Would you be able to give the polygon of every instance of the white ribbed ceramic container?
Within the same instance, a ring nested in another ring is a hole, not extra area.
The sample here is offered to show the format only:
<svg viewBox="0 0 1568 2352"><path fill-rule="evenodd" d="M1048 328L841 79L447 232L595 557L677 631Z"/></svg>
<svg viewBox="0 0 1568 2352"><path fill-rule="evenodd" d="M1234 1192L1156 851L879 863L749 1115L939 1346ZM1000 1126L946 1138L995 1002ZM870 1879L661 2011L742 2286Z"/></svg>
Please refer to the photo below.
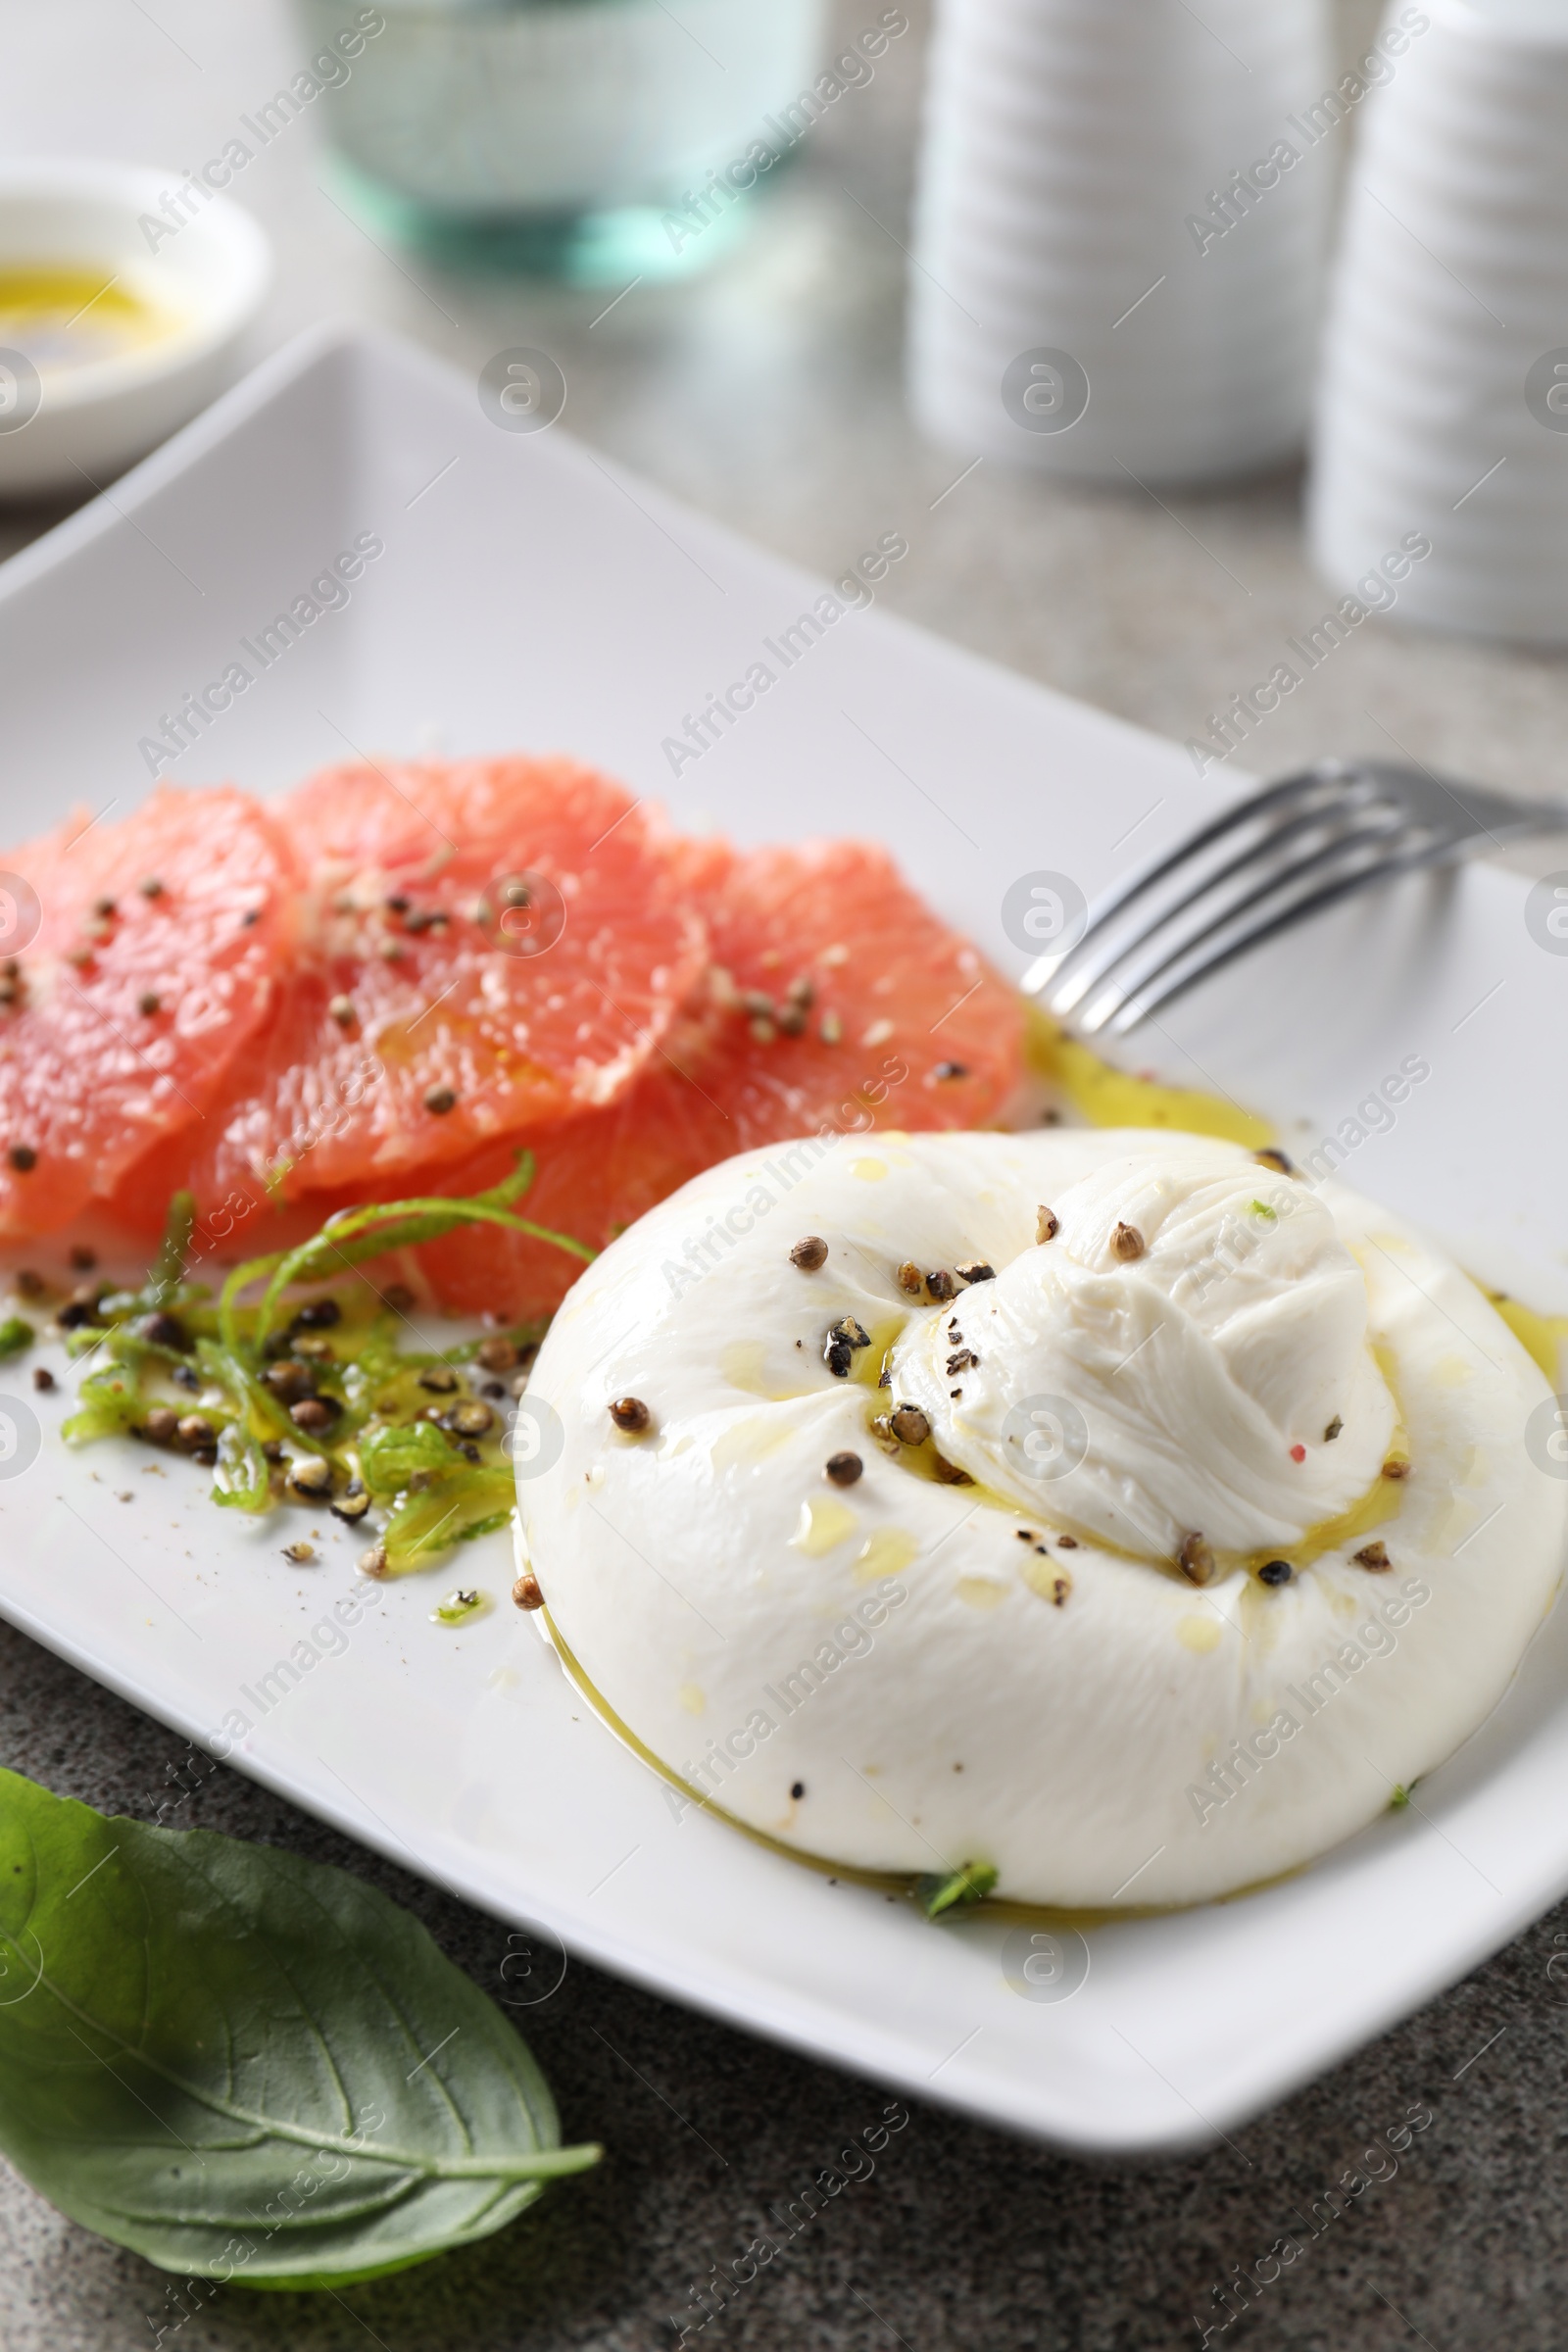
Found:
<svg viewBox="0 0 1568 2352"><path fill-rule="evenodd" d="M1314 559L1329 581L1347 590L1409 531L1425 533L1433 550L1401 589L1401 616L1434 627L1544 643L1568 643L1568 7L1563 0L1424 0L1432 26L1413 44L1397 79L1368 105L1331 297L1309 510Z"/></svg>
<svg viewBox="0 0 1568 2352"><path fill-rule="evenodd" d="M1205 0L1200 15L1178 0L943 0L931 61L910 305L909 367L912 404L923 428L953 449L1077 476L1177 482L1258 468L1298 446L1308 412L1330 179L1325 96L1332 87L1323 0Z"/></svg>

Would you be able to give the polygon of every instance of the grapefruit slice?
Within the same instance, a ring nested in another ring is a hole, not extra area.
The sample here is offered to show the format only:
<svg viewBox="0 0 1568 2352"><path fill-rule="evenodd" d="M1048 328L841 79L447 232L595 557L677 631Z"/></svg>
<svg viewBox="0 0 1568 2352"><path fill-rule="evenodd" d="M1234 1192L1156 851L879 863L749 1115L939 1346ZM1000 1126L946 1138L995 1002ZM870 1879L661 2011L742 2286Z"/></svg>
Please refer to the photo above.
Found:
<svg viewBox="0 0 1568 2352"><path fill-rule="evenodd" d="M538 1171L525 1207L529 1217L598 1247L707 1165L743 1151L827 1130L848 1135L877 1126L910 1131L983 1126L1002 1112L1023 1076L1024 1008L1017 995L907 887L883 850L852 841L774 848L709 861L702 888L713 961L657 1060L613 1108L527 1138ZM438 1298L452 1309L522 1320L553 1310L579 1270L563 1253L523 1238L469 1227L419 1253ZM434 1189L474 1192L508 1172L511 1154L486 1154L461 1167Z"/></svg>
<svg viewBox="0 0 1568 2352"><path fill-rule="evenodd" d="M241 1223L259 1207L308 1192L342 1198L387 1197L416 1168L424 1182L493 1139L526 1127L530 1135L617 1099L648 1061L706 963L706 936L671 837L621 787L564 759L360 765L323 772L297 789L278 812L307 864L299 951L267 1036L206 1130L193 1167L178 1167L175 1152L140 1171L116 1205L142 1230L158 1221L175 1183L190 1182L202 1212Z"/></svg>
<svg viewBox="0 0 1568 2352"><path fill-rule="evenodd" d="M740 857L707 903L712 960L708 978L707 1057L689 1073L719 1102L735 1124L734 1151L833 1125L846 1131L872 1125L915 1131L981 1127L997 1115L1021 1080L1025 1010L1015 991L906 883L885 849L846 839L767 848Z"/></svg>
<svg viewBox="0 0 1568 2352"><path fill-rule="evenodd" d="M729 1122L692 1088L661 1071L649 1071L612 1106L559 1125L533 1139L512 1138L439 1177L432 1192L469 1194L495 1184L512 1172L524 1146L535 1153L536 1176L518 1209L533 1221L601 1249L631 1222L730 1151ZM553 1313L583 1266L554 1247L492 1228L488 1243L474 1246L466 1229L416 1252L419 1269L438 1302L452 1313L491 1316L504 1322L527 1322Z"/></svg>
<svg viewBox="0 0 1568 2352"><path fill-rule="evenodd" d="M55 1232L116 1186L166 1138L185 1159L232 1069L268 1014L291 930L293 872L286 837L268 814L234 789L182 790L161 785L133 814L114 824L78 812L50 834L4 856L8 886L0 896L0 1237L11 1239Z"/></svg>

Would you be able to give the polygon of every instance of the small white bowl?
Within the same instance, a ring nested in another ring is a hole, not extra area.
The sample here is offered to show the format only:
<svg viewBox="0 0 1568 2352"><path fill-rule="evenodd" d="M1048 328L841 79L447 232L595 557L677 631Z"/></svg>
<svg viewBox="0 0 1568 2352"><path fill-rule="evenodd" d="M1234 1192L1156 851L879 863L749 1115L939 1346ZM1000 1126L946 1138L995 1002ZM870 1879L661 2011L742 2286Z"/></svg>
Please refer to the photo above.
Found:
<svg viewBox="0 0 1568 2352"><path fill-rule="evenodd" d="M0 165L0 498L28 498L99 487L187 420L230 378L239 341L271 279L271 248L253 218L234 202L180 173L102 163L49 160ZM19 318L13 300L20 279L52 275L80 281L84 303L74 322L63 302L58 318L41 326Z"/></svg>

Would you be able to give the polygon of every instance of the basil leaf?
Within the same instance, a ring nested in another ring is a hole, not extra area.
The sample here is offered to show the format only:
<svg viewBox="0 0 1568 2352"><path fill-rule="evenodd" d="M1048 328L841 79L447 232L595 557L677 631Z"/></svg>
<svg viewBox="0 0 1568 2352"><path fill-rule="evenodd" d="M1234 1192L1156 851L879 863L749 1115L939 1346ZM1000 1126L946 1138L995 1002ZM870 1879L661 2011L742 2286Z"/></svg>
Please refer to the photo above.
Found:
<svg viewBox="0 0 1568 2352"><path fill-rule="evenodd" d="M546 2180L595 2163L597 2147L563 2148L552 2095L519 2034L407 1912L348 1874L204 1831L178 1833L105 1816L0 1770L0 2148L24 2177L70 2217L166 2269L271 2288L336 2285L407 2267L497 2231L539 2195Z"/></svg>

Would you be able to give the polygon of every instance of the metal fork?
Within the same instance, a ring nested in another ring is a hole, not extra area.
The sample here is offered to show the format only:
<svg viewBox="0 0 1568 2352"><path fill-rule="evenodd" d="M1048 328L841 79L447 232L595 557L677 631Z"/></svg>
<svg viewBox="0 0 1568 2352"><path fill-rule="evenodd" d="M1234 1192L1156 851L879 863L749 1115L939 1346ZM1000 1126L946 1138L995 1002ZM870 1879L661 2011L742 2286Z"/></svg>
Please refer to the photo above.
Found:
<svg viewBox="0 0 1568 2352"><path fill-rule="evenodd" d="M1364 890L1523 838L1568 831L1568 802L1533 801L1442 778L1399 762L1330 760L1265 788L1200 829L1183 845L1109 893L1092 908L1082 934L1036 959L1021 985L1079 1035L1121 1035L1231 962L1296 924Z"/></svg>

